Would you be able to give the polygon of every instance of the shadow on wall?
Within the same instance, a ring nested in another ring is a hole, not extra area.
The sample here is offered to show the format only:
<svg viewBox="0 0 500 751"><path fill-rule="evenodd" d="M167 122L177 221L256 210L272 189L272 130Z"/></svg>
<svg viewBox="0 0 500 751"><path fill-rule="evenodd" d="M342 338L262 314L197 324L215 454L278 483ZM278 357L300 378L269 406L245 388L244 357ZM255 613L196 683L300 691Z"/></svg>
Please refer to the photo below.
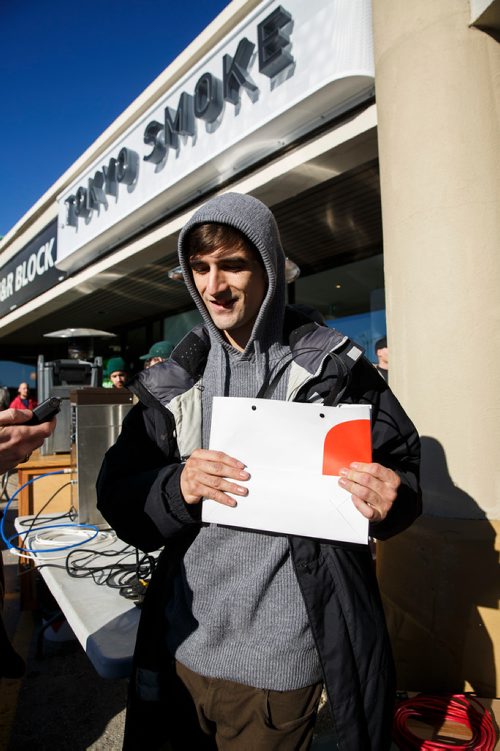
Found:
<svg viewBox="0 0 500 751"><path fill-rule="evenodd" d="M473 690L482 697L495 697L500 694L498 674L500 665L500 573L497 534L500 530L500 522L490 522L473 498L455 485L448 472L446 456L441 444L433 438L422 437L422 483L424 498L424 515L414 523L410 529L388 541L377 545L377 569L394 651L400 690L454 692Z"/></svg>
<svg viewBox="0 0 500 751"><path fill-rule="evenodd" d="M472 497L455 484L449 474L446 456L444 449L440 442L433 438L423 435L421 442L422 461L421 466L421 482L424 498L424 513L429 516L450 517L457 519L486 519L485 513Z"/></svg>

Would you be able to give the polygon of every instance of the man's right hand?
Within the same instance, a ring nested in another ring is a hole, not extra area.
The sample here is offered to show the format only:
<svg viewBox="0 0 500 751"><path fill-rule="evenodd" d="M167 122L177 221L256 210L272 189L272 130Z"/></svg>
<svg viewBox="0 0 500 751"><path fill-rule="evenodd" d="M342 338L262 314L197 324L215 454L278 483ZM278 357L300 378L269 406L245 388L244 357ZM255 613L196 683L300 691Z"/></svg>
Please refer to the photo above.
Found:
<svg viewBox="0 0 500 751"><path fill-rule="evenodd" d="M200 502L204 496L222 504L235 507L238 503L226 493L244 496L248 495L248 489L231 481L232 480L247 481L251 475L246 471L243 463L223 452L201 449L196 449L187 460L180 478L180 486L184 501L188 504L195 504Z"/></svg>
<svg viewBox="0 0 500 751"><path fill-rule="evenodd" d="M56 425L56 419L34 426L26 426L22 424L26 422L33 416L31 410L22 410L10 408L0 412L0 475L20 463L27 460L32 452L43 444L44 440L52 434Z"/></svg>

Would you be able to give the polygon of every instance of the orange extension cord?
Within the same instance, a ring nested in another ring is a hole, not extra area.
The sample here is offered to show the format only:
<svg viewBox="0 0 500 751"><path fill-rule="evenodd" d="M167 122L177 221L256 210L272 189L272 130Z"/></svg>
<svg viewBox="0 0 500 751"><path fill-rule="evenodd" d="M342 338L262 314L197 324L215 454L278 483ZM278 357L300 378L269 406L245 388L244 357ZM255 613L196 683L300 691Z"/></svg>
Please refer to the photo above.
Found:
<svg viewBox="0 0 500 751"><path fill-rule="evenodd" d="M448 695L438 695L421 694L397 702L394 720L393 737L395 742L402 751L434 751L446 749L472 749L476 751L494 751L497 739L496 730L491 715L487 709L473 697L462 694ZM449 742L425 740L413 734L407 727L407 723L410 718L431 724L448 721L463 725L472 733L472 738L465 743L454 739Z"/></svg>

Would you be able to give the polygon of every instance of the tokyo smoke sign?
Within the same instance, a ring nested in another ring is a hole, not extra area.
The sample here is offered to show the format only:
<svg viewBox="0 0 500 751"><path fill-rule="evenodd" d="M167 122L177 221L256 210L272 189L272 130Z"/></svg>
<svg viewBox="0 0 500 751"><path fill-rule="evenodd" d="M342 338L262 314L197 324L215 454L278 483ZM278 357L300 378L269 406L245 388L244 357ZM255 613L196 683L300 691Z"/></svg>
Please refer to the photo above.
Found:
<svg viewBox="0 0 500 751"><path fill-rule="evenodd" d="M289 0L285 6L267 0L259 6L170 89L96 160L59 198L58 243L58 267L70 270L112 247L161 216L166 216L281 148L320 123L343 103L350 101L373 84L369 0ZM334 92L330 85L336 80L338 84Z"/></svg>

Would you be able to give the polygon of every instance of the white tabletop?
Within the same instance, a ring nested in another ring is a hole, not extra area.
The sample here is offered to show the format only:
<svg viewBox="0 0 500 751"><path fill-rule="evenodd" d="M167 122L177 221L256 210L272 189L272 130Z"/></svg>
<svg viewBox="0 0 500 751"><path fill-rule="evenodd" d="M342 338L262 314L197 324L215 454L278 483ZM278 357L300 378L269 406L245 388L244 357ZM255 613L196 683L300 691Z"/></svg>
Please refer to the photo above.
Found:
<svg viewBox="0 0 500 751"><path fill-rule="evenodd" d="M98 673L105 678L121 678L130 675L136 634L141 610L132 601L119 594L119 590L105 585L98 585L90 578L73 578L64 568L68 551L57 553L42 552L43 548L34 537L37 533L35 529L25 539L25 545L36 550L34 562L68 622L75 635L82 645ZM123 551L126 547L124 542L100 532L99 539L95 539L78 546L78 550L103 550ZM135 550L130 547L126 560L123 553L111 556L93 558L87 565L97 566L115 561L134 563L136 559ZM38 541L41 535L56 539L55 543L49 542L54 548L73 542L67 536L73 531L69 528L65 529L58 540L58 530L38 532ZM25 522L29 522L34 517L20 517L15 521L16 531L21 532L26 530ZM51 520L50 516L40 516L37 521L60 526L61 522ZM61 567L46 565L51 563Z"/></svg>

